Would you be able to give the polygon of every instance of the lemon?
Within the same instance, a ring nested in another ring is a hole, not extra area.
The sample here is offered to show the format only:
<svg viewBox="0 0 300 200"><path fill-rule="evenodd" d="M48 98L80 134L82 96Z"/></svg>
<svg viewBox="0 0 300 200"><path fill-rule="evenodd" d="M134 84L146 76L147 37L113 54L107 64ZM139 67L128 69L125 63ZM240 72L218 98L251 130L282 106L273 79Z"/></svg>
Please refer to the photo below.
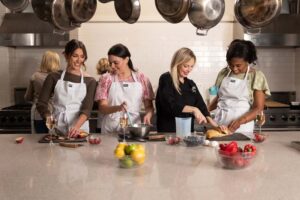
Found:
<svg viewBox="0 0 300 200"><path fill-rule="evenodd" d="M127 145L127 143L124 143L123 142L119 143L116 147L116 148L120 148L124 149Z"/></svg>
<svg viewBox="0 0 300 200"><path fill-rule="evenodd" d="M145 150L144 146L140 144L136 144L136 149L137 151L141 151L145 152Z"/></svg>
<svg viewBox="0 0 300 200"><path fill-rule="evenodd" d="M125 155L124 149L122 148L116 148L114 152L115 157L120 159L124 157Z"/></svg>
<svg viewBox="0 0 300 200"><path fill-rule="evenodd" d="M143 164L145 160L145 158L146 156L144 151L142 150L136 150L132 152L131 155L132 160L136 162L138 164Z"/></svg>

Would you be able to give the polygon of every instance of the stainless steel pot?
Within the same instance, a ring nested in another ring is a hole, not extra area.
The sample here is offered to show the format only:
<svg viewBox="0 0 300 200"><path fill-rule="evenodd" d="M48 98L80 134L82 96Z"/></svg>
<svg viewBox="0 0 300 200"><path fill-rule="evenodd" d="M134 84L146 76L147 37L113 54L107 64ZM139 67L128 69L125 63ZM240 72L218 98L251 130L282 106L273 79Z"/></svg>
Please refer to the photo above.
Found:
<svg viewBox="0 0 300 200"><path fill-rule="evenodd" d="M6 7L13 12L22 12L29 4L29 0L0 0L3 4Z"/></svg>
<svg viewBox="0 0 300 200"><path fill-rule="evenodd" d="M272 22L273 19L277 17L280 13L281 8L282 4L282 0L236 0L235 3L234 7L234 11L237 21L243 26L248 29L253 29L260 28L267 25Z"/></svg>
<svg viewBox="0 0 300 200"><path fill-rule="evenodd" d="M90 20L94 15L96 11L97 5L97 0L65 0L65 8L68 15L72 20L72 21L80 23L86 22Z"/></svg>
<svg viewBox="0 0 300 200"><path fill-rule="evenodd" d="M144 138L148 136L150 131L151 127L150 125L145 124L141 123L143 124L133 124L129 126L128 125L128 130L130 134L134 137L140 138Z"/></svg>
<svg viewBox="0 0 300 200"><path fill-rule="evenodd" d="M44 21L51 22L51 8L54 0L47 0L43 1L39 0L31 0L32 7L35 14L36 14L38 18Z"/></svg>
<svg viewBox="0 0 300 200"><path fill-rule="evenodd" d="M155 0L156 7L161 16L167 21L171 23L178 23L182 21L185 18L190 7L190 4L191 0Z"/></svg>
<svg viewBox="0 0 300 200"><path fill-rule="evenodd" d="M197 28L196 33L197 35L201 35L202 36L207 35L208 30L213 27L217 25L221 20L224 14L225 8L225 4L224 0L190 0L192 1L191 6L189 10L188 15L190 22Z"/></svg>
<svg viewBox="0 0 300 200"><path fill-rule="evenodd" d="M65 31L69 31L74 29L80 26L80 23L75 22L70 19L65 9L65 0L47 0L43 1L37 0L32 0L32 6L35 13L39 18L50 23L54 26L58 33L62 33Z"/></svg>
<svg viewBox="0 0 300 200"><path fill-rule="evenodd" d="M139 0L114 0L114 5L118 16L124 21L131 24L136 22L138 19L140 15L141 8Z"/></svg>

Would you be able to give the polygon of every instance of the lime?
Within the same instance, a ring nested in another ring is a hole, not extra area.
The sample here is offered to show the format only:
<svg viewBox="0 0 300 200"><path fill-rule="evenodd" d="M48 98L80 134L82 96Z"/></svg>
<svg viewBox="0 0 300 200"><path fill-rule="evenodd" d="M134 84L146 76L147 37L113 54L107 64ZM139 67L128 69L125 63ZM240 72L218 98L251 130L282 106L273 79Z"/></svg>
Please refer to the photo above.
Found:
<svg viewBox="0 0 300 200"><path fill-rule="evenodd" d="M131 145L127 145L124 150L125 150L126 155L130 155L136 148L136 144L129 144Z"/></svg>
<svg viewBox="0 0 300 200"><path fill-rule="evenodd" d="M134 164L133 160L129 157L131 156L125 156L125 157L119 160L120 166L120 167L125 168L131 168Z"/></svg>

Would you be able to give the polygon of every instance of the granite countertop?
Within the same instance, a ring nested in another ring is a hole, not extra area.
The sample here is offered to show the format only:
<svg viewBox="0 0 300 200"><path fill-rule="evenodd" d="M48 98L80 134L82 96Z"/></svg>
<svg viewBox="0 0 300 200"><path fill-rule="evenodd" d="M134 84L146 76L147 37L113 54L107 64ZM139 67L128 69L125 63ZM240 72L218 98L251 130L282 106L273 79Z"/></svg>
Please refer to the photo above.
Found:
<svg viewBox="0 0 300 200"><path fill-rule="evenodd" d="M253 165L241 170L230 170L222 168L217 162L215 152L212 147L198 146L200 147L170 146L163 142L153 142L141 143L146 147L147 159L144 165L130 169L123 169L118 167L118 163L113 154L114 149L118 142L116 137L107 135L101 136L103 142L99 145L86 145L75 149L63 147L56 145L51 147L47 144L36 143L42 135L22 135L26 138L21 145L14 142L15 138L21 135L5 134L0 134L0 181L0 200L41 200L60 199L67 200L84 199L88 200L111 199L132 199L137 200L146 199L185 199L189 200L200 199L228 200L229 199L298 200L300 195L299 185L300 181L300 152L290 146L290 142L294 140L300 140L300 132L269 132L269 137L264 143L256 144L259 151L256 161Z"/></svg>

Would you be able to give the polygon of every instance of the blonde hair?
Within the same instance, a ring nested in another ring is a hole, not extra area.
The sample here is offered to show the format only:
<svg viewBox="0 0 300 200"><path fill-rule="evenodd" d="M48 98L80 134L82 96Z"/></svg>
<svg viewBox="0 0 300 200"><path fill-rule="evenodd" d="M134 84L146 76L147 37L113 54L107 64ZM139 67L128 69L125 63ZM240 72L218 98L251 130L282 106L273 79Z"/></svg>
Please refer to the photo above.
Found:
<svg viewBox="0 0 300 200"><path fill-rule="evenodd" d="M192 50L189 49L184 47L176 51L174 55L173 56L171 63L170 72L172 78L173 84L178 93L181 94L181 92L179 86L179 78L178 71L182 64L186 63L192 59L196 62L196 57Z"/></svg>
<svg viewBox="0 0 300 200"><path fill-rule="evenodd" d="M100 75L111 71L111 67L109 62L107 58L101 58L98 62L96 66L97 74Z"/></svg>
<svg viewBox="0 0 300 200"><path fill-rule="evenodd" d="M51 51L46 51L43 56L42 59L40 66L40 71L42 72L46 72L46 73L58 71L60 68L60 59L59 55L55 52Z"/></svg>

